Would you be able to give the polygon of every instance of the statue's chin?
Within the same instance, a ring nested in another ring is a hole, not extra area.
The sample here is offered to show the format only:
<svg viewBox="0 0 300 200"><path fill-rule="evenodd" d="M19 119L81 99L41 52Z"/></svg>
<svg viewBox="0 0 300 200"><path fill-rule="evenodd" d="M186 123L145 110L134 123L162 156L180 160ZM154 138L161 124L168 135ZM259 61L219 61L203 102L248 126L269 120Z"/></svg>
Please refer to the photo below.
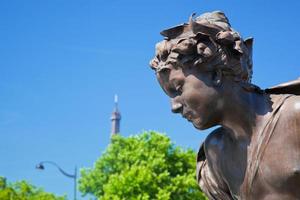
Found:
<svg viewBox="0 0 300 200"><path fill-rule="evenodd" d="M195 119L191 121L193 122L192 123L195 128L200 130L204 130L205 128L204 129L201 123L200 119Z"/></svg>
<svg viewBox="0 0 300 200"><path fill-rule="evenodd" d="M209 126L209 125L202 122L200 118L199 118L192 120L192 123L195 128L199 130L205 130L212 127L213 126Z"/></svg>

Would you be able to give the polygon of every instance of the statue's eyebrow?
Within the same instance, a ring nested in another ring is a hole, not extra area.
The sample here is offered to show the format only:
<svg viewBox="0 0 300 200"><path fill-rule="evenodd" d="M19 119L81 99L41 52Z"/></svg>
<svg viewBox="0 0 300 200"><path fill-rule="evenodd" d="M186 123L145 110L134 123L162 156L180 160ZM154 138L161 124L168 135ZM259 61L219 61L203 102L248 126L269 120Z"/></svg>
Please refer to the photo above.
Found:
<svg viewBox="0 0 300 200"><path fill-rule="evenodd" d="M162 65L164 66L159 66L156 71L156 73L162 73L168 71L170 71L172 68L168 65Z"/></svg>

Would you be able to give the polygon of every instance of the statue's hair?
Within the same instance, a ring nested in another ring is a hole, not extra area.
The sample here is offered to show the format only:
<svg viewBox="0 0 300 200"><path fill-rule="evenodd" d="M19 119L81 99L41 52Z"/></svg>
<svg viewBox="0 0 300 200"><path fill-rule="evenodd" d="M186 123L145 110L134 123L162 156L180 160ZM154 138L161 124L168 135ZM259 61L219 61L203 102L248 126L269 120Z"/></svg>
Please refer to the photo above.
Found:
<svg viewBox="0 0 300 200"><path fill-rule="evenodd" d="M151 60L150 64L151 68L158 72L166 66L171 65L176 68L177 67L193 66L203 68L207 70L221 70L224 75L230 77L234 80L239 82L250 83L252 75L252 38L248 39L244 41L239 34L231 26L225 14L219 11L215 11L210 13L205 13L193 20L195 14L191 15L189 22L162 31L161 35L165 36L164 40L156 44L156 54L155 58ZM205 65L205 63L210 63L210 65Z"/></svg>

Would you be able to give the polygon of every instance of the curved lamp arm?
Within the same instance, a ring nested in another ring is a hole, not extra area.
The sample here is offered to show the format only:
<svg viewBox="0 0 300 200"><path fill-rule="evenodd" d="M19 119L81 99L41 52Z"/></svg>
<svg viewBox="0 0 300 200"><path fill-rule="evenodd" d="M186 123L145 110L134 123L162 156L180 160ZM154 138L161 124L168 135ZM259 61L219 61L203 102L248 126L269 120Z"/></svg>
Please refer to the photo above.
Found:
<svg viewBox="0 0 300 200"><path fill-rule="evenodd" d="M72 178L76 179L76 171L74 174L70 174L66 172L61 168L60 169L59 165L52 161L43 161L41 162L35 166L37 167L35 168L43 170L45 168L44 165L45 164L49 164L53 165L64 175L70 178Z"/></svg>
<svg viewBox="0 0 300 200"><path fill-rule="evenodd" d="M77 198L76 195L77 197L77 168L75 165L75 169L74 174L70 174L66 172L61 168L60 169L59 165L52 161L44 161L40 162L40 163L36 165L36 169L40 169L41 170L45 169L44 164L49 164L53 165L64 175L70 178L73 178L74 180L74 200L78 199Z"/></svg>

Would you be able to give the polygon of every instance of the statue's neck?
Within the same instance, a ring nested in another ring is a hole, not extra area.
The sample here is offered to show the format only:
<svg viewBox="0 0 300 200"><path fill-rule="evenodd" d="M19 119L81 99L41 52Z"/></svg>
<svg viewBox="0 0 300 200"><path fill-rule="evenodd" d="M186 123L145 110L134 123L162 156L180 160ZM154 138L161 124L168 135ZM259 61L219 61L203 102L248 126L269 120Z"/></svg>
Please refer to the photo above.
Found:
<svg viewBox="0 0 300 200"><path fill-rule="evenodd" d="M235 94L227 95L224 100L225 102L224 114L222 119L220 123L223 127L230 130L229 132L231 138L237 142L242 141L250 143L252 135L262 126L263 119L270 110L270 103L268 100L267 95L253 92L249 92L242 90L238 92L235 91Z"/></svg>

